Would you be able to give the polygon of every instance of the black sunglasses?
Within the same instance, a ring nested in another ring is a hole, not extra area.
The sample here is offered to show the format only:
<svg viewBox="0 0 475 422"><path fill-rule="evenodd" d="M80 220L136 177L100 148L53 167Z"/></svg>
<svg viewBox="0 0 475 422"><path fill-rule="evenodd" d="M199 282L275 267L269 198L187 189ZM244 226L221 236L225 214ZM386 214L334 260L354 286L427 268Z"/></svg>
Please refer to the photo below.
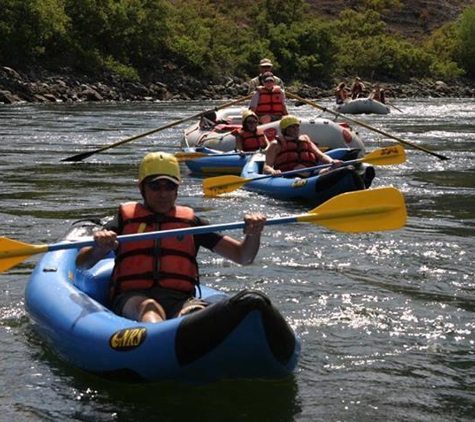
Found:
<svg viewBox="0 0 475 422"><path fill-rule="evenodd" d="M178 185L170 181L164 180L159 180L157 181L147 182L146 184L150 190L156 192L161 190L172 191L177 189Z"/></svg>

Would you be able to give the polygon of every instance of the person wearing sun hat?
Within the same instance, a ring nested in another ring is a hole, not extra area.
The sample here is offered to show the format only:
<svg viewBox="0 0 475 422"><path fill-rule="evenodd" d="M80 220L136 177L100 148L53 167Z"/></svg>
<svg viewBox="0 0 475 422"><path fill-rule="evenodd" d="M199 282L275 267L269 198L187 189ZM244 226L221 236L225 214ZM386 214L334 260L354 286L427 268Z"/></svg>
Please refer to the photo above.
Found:
<svg viewBox="0 0 475 422"><path fill-rule="evenodd" d="M252 110L245 110L242 116L242 129L235 134L236 139L235 144L235 150L239 152L251 152L259 150L265 150L269 143L266 135L262 129L258 127L259 120L257 115Z"/></svg>
<svg viewBox="0 0 475 422"><path fill-rule="evenodd" d="M248 94L252 94L256 90L258 86L264 85L263 80L263 74L267 72L273 72L273 64L271 60L267 58L263 58L259 63L259 75L250 80L249 85ZM282 80L274 75L275 80L275 84L283 89L284 89L284 84Z"/></svg>
<svg viewBox="0 0 475 422"><path fill-rule="evenodd" d="M139 202L128 202L120 205L117 216L102 229L94 234L95 246L82 248L79 252L76 261L77 268L82 270L91 268L110 253L115 253L115 264L111 282L110 297L110 307L112 311L129 319L144 322L159 322L202 309L209 304L194 296L195 287L199 286L199 277L197 255L200 245L220 255L237 263L246 265L252 263L259 249L261 235L266 219L262 214L250 214L245 216L244 240L239 241L229 236L216 233L179 236L175 238L153 239L119 243L116 236L122 235L163 230L186 228L209 224L206 220L197 216L192 208L176 204L179 188L182 182L178 160L174 155L163 152L154 152L146 155L139 166L138 185L143 201Z"/></svg>

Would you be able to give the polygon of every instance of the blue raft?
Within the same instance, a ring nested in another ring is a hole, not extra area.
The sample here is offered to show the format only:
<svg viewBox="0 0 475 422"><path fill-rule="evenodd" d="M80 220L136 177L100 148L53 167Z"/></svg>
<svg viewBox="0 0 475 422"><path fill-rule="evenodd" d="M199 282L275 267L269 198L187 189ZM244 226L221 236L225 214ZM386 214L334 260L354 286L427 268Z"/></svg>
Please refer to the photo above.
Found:
<svg viewBox="0 0 475 422"><path fill-rule="evenodd" d="M116 315L107 308L107 291L114 262L112 257L103 260L90 270L80 271L75 269L76 248L46 253L38 263L26 287L26 309L41 334L65 360L77 367L89 372L121 380L172 380L192 382L210 382L222 379L239 378L278 378L288 376L297 365L300 348L300 343L292 329L266 296L259 292L245 291L231 297L224 293L201 285L201 297L212 304L206 308L190 315L155 324L136 322ZM65 237L64 241L77 241L92 235L93 231L101 227L100 222L82 221L74 224Z"/></svg>
<svg viewBox="0 0 475 422"><path fill-rule="evenodd" d="M233 151L223 152L204 147L191 147L189 148L184 148L182 152L189 153L197 153L208 154L204 156L190 160L186 160L185 163L192 174L240 174L244 166L252 154L246 153L238 153Z"/></svg>
<svg viewBox="0 0 475 422"><path fill-rule="evenodd" d="M307 178L295 177L269 177L263 178L263 168L265 157L262 153L256 153L249 160L242 170L241 177L255 180L245 183L243 187L247 190L265 194L277 199L309 202L314 205L318 205L337 195L348 192L366 189L370 186L375 175L374 168L370 165L359 165L356 169L352 166L342 167L335 169L323 174L318 174ZM338 148L327 152L332 158L347 161L357 159L358 150Z"/></svg>

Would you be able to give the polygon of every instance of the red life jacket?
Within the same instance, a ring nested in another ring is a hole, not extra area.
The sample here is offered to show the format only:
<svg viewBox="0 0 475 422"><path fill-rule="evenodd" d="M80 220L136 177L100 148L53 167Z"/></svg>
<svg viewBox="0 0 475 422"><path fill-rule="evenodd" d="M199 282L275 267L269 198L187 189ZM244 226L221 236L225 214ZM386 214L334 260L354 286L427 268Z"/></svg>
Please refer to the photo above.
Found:
<svg viewBox="0 0 475 422"><path fill-rule="evenodd" d="M382 90L378 91L373 91L373 96L371 97L375 100L380 102L384 104L385 102L385 98L384 91Z"/></svg>
<svg viewBox="0 0 475 422"><path fill-rule="evenodd" d="M256 89L259 93L259 98L258 103L255 112L258 117L265 115L278 116L282 116L284 112L283 105L283 97L281 88L277 86L273 87L272 91L267 90L265 87L261 86Z"/></svg>
<svg viewBox="0 0 475 422"><path fill-rule="evenodd" d="M242 143L242 151L256 151L259 149L265 149L267 146L264 133L261 129L258 129L254 132L247 131L243 129L239 133Z"/></svg>
<svg viewBox="0 0 475 422"><path fill-rule="evenodd" d="M197 249L192 235L183 236L121 243L118 248L112 280L113 284L111 293L112 297L124 291L148 289L158 285L162 287L188 292L192 292L198 281L198 266L196 261ZM140 203L127 203L120 206L119 211L121 217L122 225L119 229L120 234L131 234L161 230L185 228L192 226L194 221L194 211L189 207L176 206L165 215L156 214Z"/></svg>
<svg viewBox="0 0 475 422"><path fill-rule="evenodd" d="M294 170L296 166L300 164L306 167L315 166L318 158L311 148L310 141L307 137L302 135L297 140L293 139L287 139L284 137L277 137L276 139L280 146L280 151L277 155L274 164L274 169L283 171L282 172Z"/></svg>

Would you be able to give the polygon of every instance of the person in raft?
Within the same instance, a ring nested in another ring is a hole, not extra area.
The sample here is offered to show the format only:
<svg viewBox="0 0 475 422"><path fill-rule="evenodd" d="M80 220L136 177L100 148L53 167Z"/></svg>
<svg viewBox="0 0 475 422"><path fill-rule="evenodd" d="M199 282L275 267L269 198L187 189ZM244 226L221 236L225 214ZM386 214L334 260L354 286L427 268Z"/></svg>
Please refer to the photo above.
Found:
<svg viewBox="0 0 475 422"><path fill-rule="evenodd" d="M384 89L381 88L380 84L376 84L374 87L374 88L369 97L369 99L372 99L380 102L383 104L387 103L386 102L385 92Z"/></svg>
<svg viewBox="0 0 475 422"><path fill-rule="evenodd" d="M345 82L340 82L336 88L335 91L336 103L337 105L341 105L347 102L349 94Z"/></svg>
<svg viewBox="0 0 475 422"><path fill-rule="evenodd" d="M257 88L252 97L249 104L249 109L254 112L259 118L259 122L263 124L279 120L285 115L289 115L286 105L285 93L283 89L275 85L275 77L271 72L267 72L263 75L264 85Z"/></svg>
<svg viewBox="0 0 475 422"><path fill-rule="evenodd" d="M238 152L250 152L260 150L265 150L269 144L269 142L263 130L258 127L258 117L252 110L245 110L242 116L242 129L236 133L235 150Z"/></svg>
<svg viewBox="0 0 475 422"><path fill-rule="evenodd" d="M282 136L278 136L270 144L266 152L266 158L264 168L264 173L275 175L279 175L283 172L306 168L315 166L319 163L326 164L331 164L335 167L338 167L342 161L334 159L322 152L311 140L307 135L300 135L300 120L295 116L290 115L284 117L280 122L280 127ZM303 172L299 175L303 177L308 177L312 175L308 172ZM329 167L320 171L320 174L330 170L334 167Z"/></svg>
<svg viewBox="0 0 475 422"><path fill-rule="evenodd" d="M360 77L356 77L350 89L351 95L351 99L356 99L362 97L364 92L366 88L362 81Z"/></svg>
<svg viewBox="0 0 475 422"><path fill-rule="evenodd" d="M269 58L263 58L259 64L259 75L250 80L249 85L248 94L252 94L256 90L258 86L264 86L264 79L263 75L267 72L274 73L273 68L273 64ZM275 80L275 84L284 90L284 84L282 80L278 77L274 75Z"/></svg>
<svg viewBox="0 0 475 422"><path fill-rule="evenodd" d="M184 228L209 224L207 221L195 215L193 209L176 204L181 178L179 166L176 158L169 153L155 152L145 156L139 167L138 187L143 198L143 202L131 202L120 205L116 218L102 230L94 234L95 246L80 249L75 264L81 269L89 269L114 250L116 256L110 291L111 311L130 319L143 322L159 322L205 308L207 303L195 297L194 292L199 280L197 257L198 248L202 246L226 258L243 265L252 263L260 247L260 238L266 219L262 214L245 215L244 239L239 241L229 236L213 233L158 239L119 243L116 235Z"/></svg>

